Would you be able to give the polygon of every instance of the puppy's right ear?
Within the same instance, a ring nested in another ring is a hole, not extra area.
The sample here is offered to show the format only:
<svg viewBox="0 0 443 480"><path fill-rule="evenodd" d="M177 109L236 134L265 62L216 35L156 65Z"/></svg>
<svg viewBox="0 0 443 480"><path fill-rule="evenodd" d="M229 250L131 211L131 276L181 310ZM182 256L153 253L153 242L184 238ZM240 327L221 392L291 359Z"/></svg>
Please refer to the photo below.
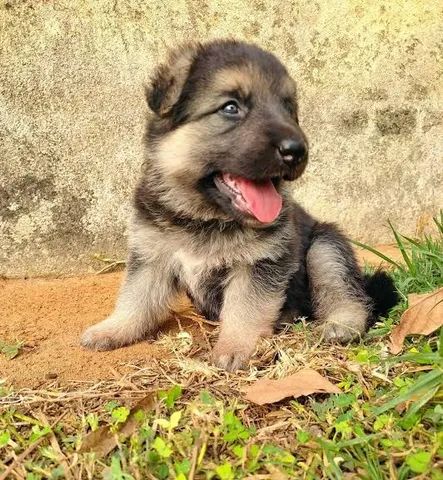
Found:
<svg viewBox="0 0 443 480"><path fill-rule="evenodd" d="M199 46L198 44L188 44L171 52L166 63L159 66L152 77L150 84L146 89L146 96L148 104L152 111L161 117L167 117L179 98L193 62L196 57Z"/></svg>

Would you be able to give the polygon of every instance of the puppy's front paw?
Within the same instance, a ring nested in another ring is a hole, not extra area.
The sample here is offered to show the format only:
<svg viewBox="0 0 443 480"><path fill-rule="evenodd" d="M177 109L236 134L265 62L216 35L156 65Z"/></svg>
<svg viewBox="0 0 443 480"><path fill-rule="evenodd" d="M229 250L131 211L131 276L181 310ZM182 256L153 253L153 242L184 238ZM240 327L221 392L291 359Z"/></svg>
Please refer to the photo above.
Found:
<svg viewBox="0 0 443 480"><path fill-rule="evenodd" d="M360 338L365 333L368 314L365 306L360 303L350 303L345 306L347 307L335 311L326 318L323 324L319 326L323 340L330 342L341 343L347 343Z"/></svg>
<svg viewBox="0 0 443 480"><path fill-rule="evenodd" d="M115 321L111 321L111 317L89 328L82 334L80 342L83 347L93 350L103 351L115 349L127 344L132 343L132 341L120 326Z"/></svg>
<svg viewBox="0 0 443 480"><path fill-rule="evenodd" d="M359 317L354 316L348 317L341 315L334 315L329 318L321 325L319 327L323 340L328 342L343 343L348 343L354 340L360 339L366 330L366 314Z"/></svg>
<svg viewBox="0 0 443 480"><path fill-rule="evenodd" d="M327 322L321 326L321 331L322 337L326 342L345 343L351 342L353 340L358 339L361 335L361 333L355 329L355 327L344 325L346 324L339 324L331 322Z"/></svg>
<svg viewBox="0 0 443 480"><path fill-rule="evenodd" d="M255 347L255 343L251 349L251 346L222 340L218 340L212 353L212 357L214 364L218 367L228 371L233 372L239 369L246 367L249 360L254 352Z"/></svg>

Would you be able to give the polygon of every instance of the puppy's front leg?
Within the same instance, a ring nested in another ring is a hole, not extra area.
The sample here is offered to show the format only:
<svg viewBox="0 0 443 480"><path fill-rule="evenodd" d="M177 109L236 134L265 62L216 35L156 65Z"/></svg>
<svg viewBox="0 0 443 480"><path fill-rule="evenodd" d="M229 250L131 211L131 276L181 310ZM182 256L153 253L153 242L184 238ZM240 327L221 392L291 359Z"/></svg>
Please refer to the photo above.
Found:
<svg viewBox="0 0 443 480"><path fill-rule="evenodd" d="M109 350L133 343L144 338L148 335L156 332L160 325L168 318L170 307L177 292L176 283L170 267L165 261L158 259L153 262L145 263L140 260L133 262L130 258L125 279L121 288L114 312L107 318L101 322L87 329L83 334L81 340L82 346L97 350Z"/></svg>
<svg viewBox="0 0 443 480"><path fill-rule="evenodd" d="M255 351L257 342L260 337L271 335L273 331L273 327L283 303L284 293L271 288L267 288L262 278L254 277L252 268L243 267L235 271L224 293L224 300L221 315L221 326L220 335L213 351L213 361L219 367L230 371L234 371L244 366Z"/></svg>
<svg viewBox="0 0 443 480"><path fill-rule="evenodd" d="M333 224L319 223L314 229L313 241L307 252L307 269L312 295L315 316L322 326L324 340L345 343L360 337L365 332L371 307L371 301L364 289L363 279L351 247L345 236Z"/></svg>

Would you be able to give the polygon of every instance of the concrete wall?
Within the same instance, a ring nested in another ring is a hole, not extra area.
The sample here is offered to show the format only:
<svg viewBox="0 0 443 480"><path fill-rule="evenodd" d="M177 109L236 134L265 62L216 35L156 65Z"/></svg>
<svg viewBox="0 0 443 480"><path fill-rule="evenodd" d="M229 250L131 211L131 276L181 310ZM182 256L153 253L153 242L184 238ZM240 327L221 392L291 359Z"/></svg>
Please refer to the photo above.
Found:
<svg viewBox="0 0 443 480"><path fill-rule="evenodd" d="M295 197L322 219L338 221L353 237L370 242L384 242L391 238L385 224L389 217L404 233L413 234L424 228L443 203L442 180L442 3L437 1L277 0L110 0L1 0L0 13L0 274L13 276L90 271L98 266L91 257L95 252L120 257L124 254L128 200L142 159L141 138L147 110L143 96L143 84L168 47L176 45L184 39L204 39L233 36L257 42L279 55L299 82L302 123L312 144L311 164L295 189Z"/></svg>

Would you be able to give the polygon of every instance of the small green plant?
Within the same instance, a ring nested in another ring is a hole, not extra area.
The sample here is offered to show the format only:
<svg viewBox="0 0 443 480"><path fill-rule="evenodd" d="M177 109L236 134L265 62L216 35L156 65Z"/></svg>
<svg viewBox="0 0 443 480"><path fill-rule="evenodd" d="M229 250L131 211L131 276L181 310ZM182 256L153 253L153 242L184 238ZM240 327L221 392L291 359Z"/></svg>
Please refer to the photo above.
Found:
<svg viewBox="0 0 443 480"><path fill-rule="evenodd" d="M242 424L241 420L237 417L233 411L227 411L223 418L223 440L229 443L235 442L239 440L246 440L250 437L252 430L247 428Z"/></svg>
<svg viewBox="0 0 443 480"><path fill-rule="evenodd" d="M166 405L170 409L174 407L176 402L180 397L182 394L182 389L180 385L175 385L170 389L166 391L163 391L159 393L159 398L164 400L164 401Z"/></svg>
<svg viewBox="0 0 443 480"><path fill-rule="evenodd" d="M20 354L21 350L24 345L24 342L16 341L18 342L12 343L8 343L0 340L0 353L6 356L7 359L11 360L18 356Z"/></svg>

